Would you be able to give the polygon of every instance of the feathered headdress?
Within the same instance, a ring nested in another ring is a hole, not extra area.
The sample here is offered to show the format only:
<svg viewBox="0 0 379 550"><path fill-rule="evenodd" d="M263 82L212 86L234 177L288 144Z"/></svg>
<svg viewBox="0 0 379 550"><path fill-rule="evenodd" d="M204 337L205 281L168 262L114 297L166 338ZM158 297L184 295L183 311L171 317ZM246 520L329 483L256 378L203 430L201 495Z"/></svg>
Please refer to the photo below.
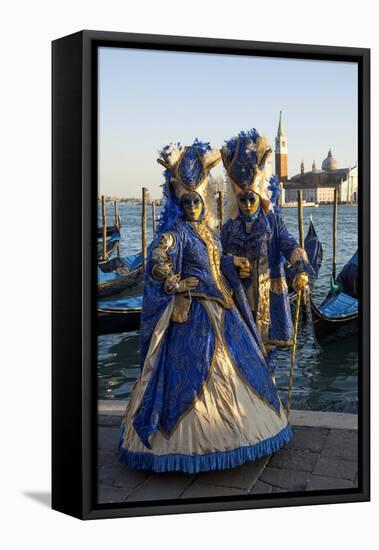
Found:
<svg viewBox="0 0 379 550"><path fill-rule="evenodd" d="M209 196L215 193L208 194L208 175L210 171L221 159L221 155L219 149L212 149L209 143L200 141L196 138L192 145L183 147L180 143L172 143L166 146L159 152L160 156L157 160L158 163L165 167L165 182L164 186L165 206L161 216L158 231L160 232L166 230L181 213L180 206L180 200L184 194L193 191L199 194L207 211L212 211L212 207L207 204L210 198L214 201L214 197ZM212 224L212 219L208 221Z"/></svg>
<svg viewBox="0 0 379 550"><path fill-rule="evenodd" d="M227 140L221 150L222 160L235 195L246 190L252 190L260 196L262 208L267 213L271 205L269 188L272 172L270 158L272 150L264 136L259 134L255 128L246 132L242 131L238 136Z"/></svg>
<svg viewBox="0 0 379 550"><path fill-rule="evenodd" d="M196 139L192 145L183 147L179 144L171 144L165 147L160 153L160 157L156 160L169 171L170 177L170 182L174 189L176 197L179 199L187 192L196 191L203 199L206 192L207 177L209 172L221 159L220 152L216 149L211 149L210 144L201 142Z"/></svg>

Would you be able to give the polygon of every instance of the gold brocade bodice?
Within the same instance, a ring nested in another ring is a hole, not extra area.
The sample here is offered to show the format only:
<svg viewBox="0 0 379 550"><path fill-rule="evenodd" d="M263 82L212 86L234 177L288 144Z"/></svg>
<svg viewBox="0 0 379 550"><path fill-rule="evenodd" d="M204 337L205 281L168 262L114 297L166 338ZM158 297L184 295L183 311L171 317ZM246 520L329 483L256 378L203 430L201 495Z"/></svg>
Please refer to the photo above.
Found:
<svg viewBox="0 0 379 550"><path fill-rule="evenodd" d="M216 286L224 298L224 306L228 309L233 308L234 304L231 294L226 285L220 267L220 255L218 247L213 234L205 220L199 222L195 222L191 224L193 228L205 245L206 245L210 268L211 273Z"/></svg>

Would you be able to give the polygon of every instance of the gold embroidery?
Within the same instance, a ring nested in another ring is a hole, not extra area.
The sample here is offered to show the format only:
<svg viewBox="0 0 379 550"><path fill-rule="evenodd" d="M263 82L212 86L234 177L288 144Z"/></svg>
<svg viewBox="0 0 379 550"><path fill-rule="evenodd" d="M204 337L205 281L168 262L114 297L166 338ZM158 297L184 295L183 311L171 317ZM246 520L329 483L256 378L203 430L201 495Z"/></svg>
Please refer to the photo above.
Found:
<svg viewBox="0 0 379 550"><path fill-rule="evenodd" d="M258 283L259 295L258 309L256 315L256 324L259 332L262 339L263 343L267 342L269 338L270 314L270 278L268 270L267 272L259 275Z"/></svg>
<svg viewBox="0 0 379 550"><path fill-rule="evenodd" d="M176 294L174 300L174 304L173 311L171 317L171 321L178 323L185 323L188 319L189 312L192 300L188 294Z"/></svg>
<svg viewBox="0 0 379 550"><path fill-rule="evenodd" d="M290 258L290 264L292 265L297 262L295 261L302 260L308 262L308 257L306 252L303 248L299 247L298 247L293 250L293 251Z"/></svg>
<svg viewBox="0 0 379 550"><path fill-rule="evenodd" d="M201 239L205 244L207 248L209 264L213 279L218 289L224 297L224 302L223 304L226 309L231 309L234 305L232 297L229 291L226 287L220 269L220 254L216 242L211 232L204 219L204 221L191 224Z"/></svg>
<svg viewBox="0 0 379 550"><path fill-rule="evenodd" d="M275 294L280 295L287 291L288 289L287 283L285 278L283 277L279 277L281 278L272 278L271 281L271 291Z"/></svg>

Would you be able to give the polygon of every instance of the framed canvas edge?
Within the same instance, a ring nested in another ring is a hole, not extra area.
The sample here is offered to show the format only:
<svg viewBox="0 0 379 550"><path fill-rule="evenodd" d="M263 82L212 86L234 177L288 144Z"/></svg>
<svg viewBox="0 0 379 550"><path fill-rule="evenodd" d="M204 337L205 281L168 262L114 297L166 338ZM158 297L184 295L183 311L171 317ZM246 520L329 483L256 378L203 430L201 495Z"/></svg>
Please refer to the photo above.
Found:
<svg viewBox="0 0 379 550"><path fill-rule="evenodd" d="M271 43L247 41L105 32L99 31L82 31L71 36L80 36L82 43L82 137L81 181L82 213L81 219L83 276L76 280L82 290L82 339L80 379L74 383L82 386L81 414L78 420L81 427L81 453L79 458L81 469L80 506L76 506L74 512L67 509L59 510L83 519L89 519L230 510L368 501L370 497L370 402L370 383L369 368L370 364L369 305L369 247L362 247L362 243L369 243L370 227L369 217L370 139L370 49ZM251 500L236 499L225 501L221 499L209 501L183 502L178 500L173 503L163 501L153 504L149 502L128 506L96 503L97 460L94 454L96 439L96 379L93 368L94 362L93 329L95 322L95 305L92 238L96 221L93 215L97 197L97 187L95 170L96 148L93 137L96 104L94 100L94 78L95 64L94 53L99 45L116 45L123 47L139 47L149 49L169 49L181 51L206 51L210 53L242 53L248 55L274 55L278 57L303 57L311 59L329 59L357 61L360 73L359 84L359 137L360 219L359 226L360 248L363 252L361 266L361 302L364 313L361 317L361 346L362 370L359 391L359 438L360 490L330 491L295 495L276 493L275 498L254 496Z"/></svg>

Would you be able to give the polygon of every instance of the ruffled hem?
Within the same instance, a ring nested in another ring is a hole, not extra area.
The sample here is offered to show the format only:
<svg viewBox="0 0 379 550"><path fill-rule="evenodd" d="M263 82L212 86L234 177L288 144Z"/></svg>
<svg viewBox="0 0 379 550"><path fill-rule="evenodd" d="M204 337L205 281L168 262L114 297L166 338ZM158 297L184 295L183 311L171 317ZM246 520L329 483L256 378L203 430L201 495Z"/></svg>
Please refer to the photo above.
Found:
<svg viewBox="0 0 379 550"><path fill-rule="evenodd" d="M214 470L220 470L234 468L239 466L248 461L253 461L278 451L284 444L291 440L292 436L292 428L288 425L274 436L250 446L245 446L229 451L225 451L213 452L201 455L185 455L179 454L157 455L146 452L134 452L122 447L123 437L123 428L120 435L120 447L119 460L121 464L125 464L132 469L141 470L152 470L159 473L166 472L182 471L190 474Z"/></svg>

